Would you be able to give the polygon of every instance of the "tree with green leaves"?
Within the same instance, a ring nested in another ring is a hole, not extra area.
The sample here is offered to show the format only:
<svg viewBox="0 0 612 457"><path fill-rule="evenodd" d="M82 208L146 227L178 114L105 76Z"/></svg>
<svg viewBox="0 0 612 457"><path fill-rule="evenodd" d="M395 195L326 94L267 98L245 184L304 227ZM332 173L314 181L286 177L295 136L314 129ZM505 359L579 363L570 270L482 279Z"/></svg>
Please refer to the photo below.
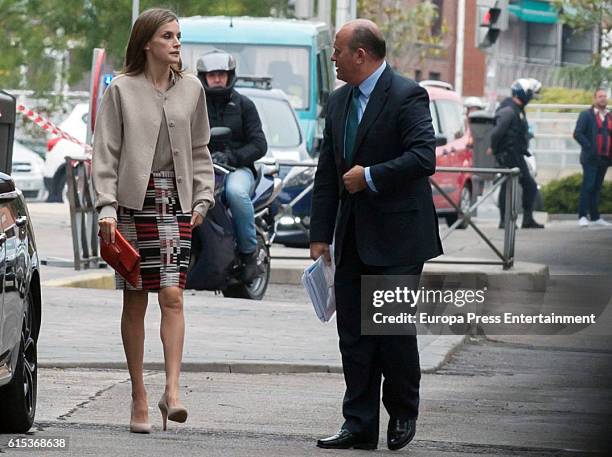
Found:
<svg viewBox="0 0 612 457"><path fill-rule="evenodd" d="M432 57L442 57L446 55L446 50L443 44L443 40L449 28L443 21L437 34L433 29L439 15L437 6L428 0L419 3L408 8L402 0L358 0L358 13L359 17L370 19L379 25L387 44L387 61L395 68L400 71L406 71L422 63L425 58Z"/></svg>
<svg viewBox="0 0 612 457"><path fill-rule="evenodd" d="M591 65L566 66L559 71L561 76L580 87L590 90L603 85L612 83L612 69L609 64L612 59L612 1L608 0L552 0L559 11L561 21L571 27L575 34L593 30L599 32L600 40L599 49L594 53Z"/></svg>
<svg viewBox="0 0 612 457"><path fill-rule="evenodd" d="M39 94L53 90L58 74L71 85L81 81L86 73L90 69L93 49L97 47L105 48L109 59L121 66L131 26L132 0L0 0L0 27L4 32L4 39L0 48L0 87L15 89L30 89ZM206 15L232 15L269 16L272 12L281 15L287 14L287 0L140 0L141 11L153 7L164 7L172 10L180 16Z"/></svg>

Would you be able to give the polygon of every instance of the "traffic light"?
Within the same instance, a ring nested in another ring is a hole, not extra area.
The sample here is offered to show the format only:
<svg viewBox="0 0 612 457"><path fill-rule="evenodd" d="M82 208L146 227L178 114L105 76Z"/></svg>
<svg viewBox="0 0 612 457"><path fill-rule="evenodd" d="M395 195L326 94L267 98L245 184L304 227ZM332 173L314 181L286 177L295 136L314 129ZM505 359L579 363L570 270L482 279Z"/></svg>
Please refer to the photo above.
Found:
<svg viewBox="0 0 612 457"><path fill-rule="evenodd" d="M501 31L506 30L508 25L508 0L478 0L477 9L478 15L476 25L476 46L480 48L486 48L492 46L498 38Z"/></svg>

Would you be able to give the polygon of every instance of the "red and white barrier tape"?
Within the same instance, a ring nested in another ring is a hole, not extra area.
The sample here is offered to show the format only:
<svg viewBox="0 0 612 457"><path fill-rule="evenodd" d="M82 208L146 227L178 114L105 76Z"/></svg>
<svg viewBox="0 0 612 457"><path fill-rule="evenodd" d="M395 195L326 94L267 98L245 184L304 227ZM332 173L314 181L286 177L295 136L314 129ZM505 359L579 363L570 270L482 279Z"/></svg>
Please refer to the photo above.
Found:
<svg viewBox="0 0 612 457"><path fill-rule="evenodd" d="M20 104L16 107L16 111L22 114L34 123L49 133L60 137L78 145L84 148L86 152L92 152L92 147L84 143L62 130L50 121L38 113Z"/></svg>

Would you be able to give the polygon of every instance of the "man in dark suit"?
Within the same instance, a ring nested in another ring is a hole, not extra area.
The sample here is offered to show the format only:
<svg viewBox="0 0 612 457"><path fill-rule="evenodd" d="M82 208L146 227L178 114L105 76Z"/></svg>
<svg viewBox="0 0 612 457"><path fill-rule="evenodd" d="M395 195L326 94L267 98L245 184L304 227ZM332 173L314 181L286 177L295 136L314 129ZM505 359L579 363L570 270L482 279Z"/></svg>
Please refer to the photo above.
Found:
<svg viewBox="0 0 612 457"><path fill-rule="evenodd" d="M612 224L601 217L598 210L599 198L607 169L612 163L612 115L607 109L607 93L605 89L599 87L594 94L594 102L592 107L580 113L574 132L574 137L581 147L580 162L583 168L583 180L580 193L579 206L579 226L586 227L591 223L602 226L611 226ZM586 215L590 215L590 223Z"/></svg>
<svg viewBox="0 0 612 457"><path fill-rule="evenodd" d="M418 412L420 371L416 335L361 335L360 306L361 275L410 275L418 281L425 261L442 253L437 221L428 177L435 172L435 138L430 115L428 93L417 84L396 74L385 62L385 41L377 26L370 21L361 19L345 24L336 35L332 60L336 63L337 76L348 84L333 92L328 101L323 141L316 174L312 205L310 254L314 260L322 256L330 262L329 244L335 239L334 255L336 266L335 285L337 322L346 388L343 404L344 424L336 435L316 442L318 447L376 449L378 441L381 379L384 375L383 402L390 416L387 437L389 449L400 449L411 441L414 435Z"/></svg>

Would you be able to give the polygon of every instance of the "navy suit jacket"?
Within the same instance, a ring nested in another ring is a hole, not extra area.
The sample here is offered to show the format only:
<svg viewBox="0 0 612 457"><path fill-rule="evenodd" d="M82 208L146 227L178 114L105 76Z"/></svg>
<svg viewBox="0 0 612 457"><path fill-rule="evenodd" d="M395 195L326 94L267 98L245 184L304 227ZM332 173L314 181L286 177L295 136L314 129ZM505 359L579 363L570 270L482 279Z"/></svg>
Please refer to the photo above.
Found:
<svg viewBox="0 0 612 457"><path fill-rule="evenodd" d="M339 264L349 217L354 216L356 244L360 258L366 265L381 266L411 265L421 263L443 253L438 231L438 223L428 177L435 172L435 140L429 107L428 93L416 83L397 74L387 65L372 92L358 129L355 143L354 164L347 164L344 158L343 148L346 121L352 86L345 85L332 93L327 104L324 134L315 180L312 204L310 235L311 242L331 243L335 233L335 260ZM342 177L353 165L370 167L371 176L378 193L369 189L350 195L344 187Z"/></svg>
<svg viewBox="0 0 612 457"><path fill-rule="evenodd" d="M579 143L581 147L580 162L583 164L589 164L594 165L598 163L597 146L596 140L598 131L597 124L593 107L592 107L580 113L573 135L575 140ZM612 132L608 132L608 141L612 141Z"/></svg>

